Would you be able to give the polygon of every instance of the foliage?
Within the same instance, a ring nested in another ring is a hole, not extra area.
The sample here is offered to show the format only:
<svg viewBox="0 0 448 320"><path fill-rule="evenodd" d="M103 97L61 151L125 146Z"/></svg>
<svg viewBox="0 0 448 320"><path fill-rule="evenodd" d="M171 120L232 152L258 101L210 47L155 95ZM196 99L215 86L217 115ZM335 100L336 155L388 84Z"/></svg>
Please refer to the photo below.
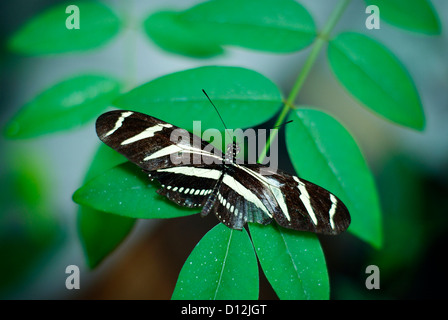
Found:
<svg viewBox="0 0 448 320"><path fill-rule="evenodd" d="M311 51L289 95L284 96L273 82L257 72L240 67L206 66L173 73L147 82L125 93L120 92L121 82L109 76L84 74L62 80L25 105L6 127L6 137L28 138L64 130L86 123L100 114L108 105L143 112L190 130L193 120L202 120L203 129L222 126L200 89L206 89L220 110L229 127L247 128L264 123L278 114L277 125L288 116L295 122L285 130L289 157L299 175L328 189L344 200L350 210L353 222L348 231L378 249L382 242L382 226L378 195L371 172L355 140L342 124L330 114L293 104L322 47L328 43L327 57L332 71L343 87L365 107L389 121L414 130L424 130L425 118L418 92L406 68L391 50L369 35L346 31L333 35L333 28L350 2L341 0L319 33L312 17L303 6L292 0L217 0L201 3L182 12L164 11L152 13L141 23L144 34L161 49L184 56L203 58L222 54L229 45L276 54L300 51L311 46ZM329 299L329 282L325 259L318 239L315 235L287 230L273 224L268 226L251 225L241 232L218 225L203 237L184 264L173 294L173 299L258 299L258 281L257 256L264 273L280 299ZM79 233L90 267L95 268L129 234L136 218L171 218L193 214L197 211L177 207L155 193L157 185L149 182L133 164L126 163L113 152L101 147L93 161L84 183L74 194L73 200L82 205L79 214ZM60 27L41 29L49 25L60 26L64 4L54 7L33 18L12 36L8 45L13 52L30 55L55 54L92 49L110 42L124 26L117 15L105 6L94 2L80 2L80 10L87 13L80 33L72 33ZM415 1L418 6L404 6L405 1L391 0L381 10L384 19L401 28L429 34L440 34L439 18L427 0ZM103 243L99 245L96 232L101 226ZM41 119L38 126L29 125L36 118ZM368 5L379 1L366 0Z"/></svg>
<svg viewBox="0 0 448 320"><path fill-rule="evenodd" d="M0 182L5 187L0 195L0 256L2 260L0 267L0 297L4 298L19 285L24 285L24 279L28 279L36 268L40 267L42 260L49 255L64 239L60 223L51 210L51 204L49 200L50 186L43 177L45 176L45 164L39 157L29 158L31 149L18 151L11 148L3 159L6 164L5 171L0 171Z"/></svg>

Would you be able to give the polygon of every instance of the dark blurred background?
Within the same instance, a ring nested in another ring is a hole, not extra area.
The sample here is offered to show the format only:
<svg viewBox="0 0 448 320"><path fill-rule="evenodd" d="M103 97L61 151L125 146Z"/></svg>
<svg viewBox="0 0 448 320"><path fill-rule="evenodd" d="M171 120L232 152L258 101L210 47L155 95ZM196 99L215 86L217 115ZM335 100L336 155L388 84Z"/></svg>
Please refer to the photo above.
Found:
<svg viewBox="0 0 448 320"><path fill-rule="evenodd" d="M331 299L411 299L446 298L447 274L443 265L447 242L448 204L448 39L446 32L448 4L445 0L433 0L443 29L441 36L426 36L398 29L382 21L380 30L366 31L365 26L365 2L353 0L334 31L353 30L368 33L389 47L407 67L418 88L427 120L426 131L418 132L397 126L377 117L358 105L341 87L330 72L324 50L313 68L299 96L298 103L313 106L330 112L346 126L355 138L375 176L383 211L384 246L378 251L348 233L338 237L321 237L331 281ZM76 227L77 206L71 199L73 192L81 185L90 162L99 143L92 123L82 128L26 140L9 140L0 136L1 161L0 166L1 191L0 199L0 299L170 299L180 268L195 245L217 221L214 217L201 218L196 216L168 220L140 221L123 244L95 270L88 270ZM272 54L228 47L225 54L205 60L187 58L162 51L144 36L139 23L151 12L168 8L181 10L200 2L192 0L138 1L104 1L119 15L124 11L131 16L136 27L125 31L104 47L89 52L40 57L22 57L8 52L4 44L14 31L36 14L60 1L38 0L0 1L0 128L26 103L42 90L79 71L103 71L118 78L128 79L126 90L168 73L204 65L233 65L256 70L274 81L284 93L288 93L309 52L309 48L293 54ZM311 14L320 29L333 9L335 1L300 1ZM65 289L65 267L74 264L81 268L81 290ZM381 272L380 290L366 290L366 266L376 264ZM275 294L260 271L261 283L260 298L275 299ZM291 170L284 146L280 143L280 168ZM129 64L134 66L134 74L129 75Z"/></svg>

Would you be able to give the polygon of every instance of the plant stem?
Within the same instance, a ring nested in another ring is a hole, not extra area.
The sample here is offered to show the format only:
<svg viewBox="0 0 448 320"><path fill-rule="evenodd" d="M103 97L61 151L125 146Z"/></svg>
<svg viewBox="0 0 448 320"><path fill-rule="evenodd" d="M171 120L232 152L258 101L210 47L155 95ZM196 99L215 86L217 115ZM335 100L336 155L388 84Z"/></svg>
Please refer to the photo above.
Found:
<svg viewBox="0 0 448 320"><path fill-rule="evenodd" d="M126 1L124 9L124 19L126 27L127 34L125 40L124 46L125 66L126 70L125 77L126 90L130 90L135 84L136 80L137 67L136 63L137 59L136 53L137 51L136 44L137 44L136 37L134 16L133 12L134 6L134 1Z"/></svg>
<svg viewBox="0 0 448 320"><path fill-rule="evenodd" d="M319 54L323 46L329 38L331 32L351 0L340 0L340 1L332 13L322 31L317 37L312 46L312 50L306 60L304 65L295 82L285 102L282 110L274 126L274 128L282 124L293 107L295 101L307 77ZM273 130L268 139L264 148L259 156L258 161L260 164L264 160L272 142L278 134L278 130Z"/></svg>

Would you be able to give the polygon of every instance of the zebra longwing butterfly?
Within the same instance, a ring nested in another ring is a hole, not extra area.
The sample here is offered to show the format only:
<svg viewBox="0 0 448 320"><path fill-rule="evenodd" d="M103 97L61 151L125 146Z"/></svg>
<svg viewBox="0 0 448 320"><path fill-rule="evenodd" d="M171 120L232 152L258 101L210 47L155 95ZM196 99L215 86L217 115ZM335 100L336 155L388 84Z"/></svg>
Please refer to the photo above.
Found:
<svg viewBox="0 0 448 320"><path fill-rule="evenodd" d="M173 140L170 135L176 130L187 131L153 117L138 112L118 110L104 113L97 119L96 126L97 135L106 144L125 156L145 171L151 180L158 180L162 187L157 192L181 206L193 208L202 207L201 215L215 214L219 221L231 228L241 230L247 222L267 224L274 220L281 226L296 230L335 235L345 231L350 223L350 215L345 205L334 195L325 189L307 181L279 170L274 171L261 164L240 164L235 161L236 145L229 144L225 154L214 148L211 153L209 143L196 136L188 133L189 140ZM190 159L195 156L201 156L202 161L198 163ZM180 158L191 161L173 161Z"/></svg>

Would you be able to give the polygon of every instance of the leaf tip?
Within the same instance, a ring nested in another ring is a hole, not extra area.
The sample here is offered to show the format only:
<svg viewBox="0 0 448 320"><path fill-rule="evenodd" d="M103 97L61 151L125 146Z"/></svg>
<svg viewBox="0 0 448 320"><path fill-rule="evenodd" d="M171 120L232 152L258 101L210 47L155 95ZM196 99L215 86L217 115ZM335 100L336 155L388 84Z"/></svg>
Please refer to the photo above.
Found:
<svg viewBox="0 0 448 320"><path fill-rule="evenodd" d="M419 120L416 126L415 127L416 130L420 131L424 131L426 128L426 120L423 114L422 113L422 117Z"/></svg>
<svg viewBox="0 0 448 320"><path fill-rule="evenodd" d="M420 103L418 106L418 111L415 116L411 118L405 123L400 123L403 125L414 130L422 132L425 130L426 126L426 120L422 105Z"/></svg>
<svg viewBox="0 0 448 320"><path fill-rule="evenodd" d="M76 203L77 204L82 205L83 195L83 187L80 187L73 193L72 197L72 201Z"/></svg>

